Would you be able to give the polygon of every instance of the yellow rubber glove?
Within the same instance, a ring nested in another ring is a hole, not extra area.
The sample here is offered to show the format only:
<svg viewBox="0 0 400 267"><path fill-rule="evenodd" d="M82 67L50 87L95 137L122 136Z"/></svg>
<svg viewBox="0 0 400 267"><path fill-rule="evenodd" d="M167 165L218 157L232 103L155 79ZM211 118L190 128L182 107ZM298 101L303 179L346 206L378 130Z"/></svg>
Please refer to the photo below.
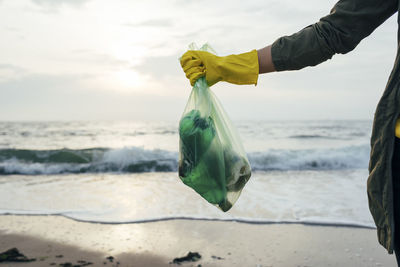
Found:
<svg viewBox="0 0 400 267"><path fill-rule="evenodd" d="M220 81L223 81L235 84L257 84L259 69L257 50L253 50L249 52L236 55L231 55L223 57L220 57L208 52L202 51L189 50L182 56L180 61L183 69L192 86L194 85L198 78L205 76L209 87Z"/></svg>
<svg viewBox="0 0 400 267"><path fill-rule="evenodd" d="M395 131L395 136L398 138L400 138L400 117L396 120Z"/></svg>

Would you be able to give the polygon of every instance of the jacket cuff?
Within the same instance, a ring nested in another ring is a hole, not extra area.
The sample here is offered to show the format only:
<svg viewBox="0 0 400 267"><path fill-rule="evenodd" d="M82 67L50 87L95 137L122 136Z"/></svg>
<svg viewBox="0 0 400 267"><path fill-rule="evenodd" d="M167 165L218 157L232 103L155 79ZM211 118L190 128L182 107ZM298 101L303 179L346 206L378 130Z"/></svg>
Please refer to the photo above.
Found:
<svg viewBox="0 0 400 267"><path fill-rule="evenodd" d="M276 71L283 71L288 70L286 62L287 60L285 56L283 55L281 47L280 48L279 42L281 38L279 38L272 44L271 49L271 55L272 61Z"/></svg>

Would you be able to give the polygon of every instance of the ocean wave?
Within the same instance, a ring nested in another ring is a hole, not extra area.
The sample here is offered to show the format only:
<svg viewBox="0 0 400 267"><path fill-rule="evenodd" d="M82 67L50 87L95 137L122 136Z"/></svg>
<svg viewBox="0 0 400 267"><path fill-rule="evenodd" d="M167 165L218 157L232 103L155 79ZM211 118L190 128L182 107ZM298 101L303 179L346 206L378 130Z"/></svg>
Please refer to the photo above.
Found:
<svg viewBox="0 0 400 267"><path fill-rule="evenodd" d="M262 170L266 171L271 170L328 170L351 169L356 169L367 168L368 164L370 150L369 145L360 145L358 146L353 146L331 149L290 150L270 150L265 153L252 153L248 155L253 170Z"/></svg>
<svg viewBox="0 0 400 267"><path fill-rule="evenodd" d="M168 172L177 171L177 153L163 150L148 150L138 147L116 149L98 148L76 150L69 149L51 150L30 150L8 149L0 150L0 174L24 174L28 175L49 174L76 173L123 172L123 173L152 172Z"/></svg>
<svg viewBox="0 0 400 267"><path fill-rule="evenodd" d="M0 174L19 174L32 175L47 174L80 173L119 172L126 173L151 172L176 172L178 167L178 152L157 149L149 150L139 147L127 147L118 149L99 148L83 149L34 150L16 149L0 149ZM351 146L333 149L281 150L273 149L263 152L254 152L248 154L252 169L265 171L272 170L326 170L367 168L369 156L369 144L355 146Z"/></svg>

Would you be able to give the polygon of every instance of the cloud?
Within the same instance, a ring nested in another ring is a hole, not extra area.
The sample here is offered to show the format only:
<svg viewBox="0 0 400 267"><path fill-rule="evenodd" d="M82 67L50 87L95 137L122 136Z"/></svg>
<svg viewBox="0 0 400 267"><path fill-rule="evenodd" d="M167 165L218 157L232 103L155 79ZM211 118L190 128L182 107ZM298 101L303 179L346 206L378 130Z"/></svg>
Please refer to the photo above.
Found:
<svg viewBox="0 0 400 267"><path fill-rule="evenodd" d="M143 63L133 68L137 71L141 73L150 75L156 79L161 77L179 75L183 75L177 55L172 56L158 57L148 57L142 62Z"/></svg>
<svg viewBox="0 0 400 267"><path fill-rule="evenodd" d="M9 113L8 110L19 109L19 113L25 116L25 108L33 108L45 109L57 103L61 106L66 106L62 103L69 95L76 94L82 80L87 79L88 75L81 74L61 75L39 74L28 74L11 80L1 81L0 79L0 100L1 112Z"/></svg>
<svg viewBox="0 0 400 267"><path fill-rule="evenodd" d="M24 70L24 68L10 64L0 64L0 69L4 69L2 70L6 69L11 70L16 72L20 72Z"/></svg>
<svg viewBox="0 0 400 267"><path fill-rule="evenodd" d="M3 82L0 81L0 120L74 120L97 119L107 120L112 119L150 119L161 120L171 118L179 118L184 107L185 99L169 95L165 95L161 96L143 93L122 94L109 90L99 90L96 88L89 88L83 83L87 80L92 78L92 75L82 74L60 75L38 74L31 74L15 80ZM168 90L173 90L174 84L168 86Z"/></svg>
<svg viewBox="0 0 400 267"><path fill-rule="evenodd" d="M78 6L84 5L85 3L91 1L89 0L32 0L33 3L44 7L58 7L64 5L68 5L77 7Z"/></svg>
<svg viewBox="0 0 400 267"><path fill-rule="evenodd" d="M70 58L71 60L78 61L82 63L87 63L91 65L101 66L105 67L104 69L127 68L129 67L129 62L127 61L118 59L108 54L104 53L99 53L95 51L88 49L76 49L71 51L72 53L71 57Z"/></svg>
<svg viewBox="0 0 400 267"><path fill-rule="evenodd" d="M35 8L31 10L33 11L51 15L54 14L58 14L60 9L65 6L71 7L74 8L79 8L83 6L88 2L92 0L31 0L31 2L39 8Z"/></svg>
<svg viewBox="0 0 400 267"><path fill-rule="evenodd" d="M142 22L136 23L128 23L124 24L124 26L133 27L168 27L173 26L173 20L171 19L154 19L150 20L147 20Z"/></svg>
<svg viewBox="0 0 400 267"><path fill-rule="evenodd" d="M27 73L27 70L21 67L15 65L9 64L0 64L0 82L12 79L14 79L23 75Z"/></svg>
<svg viewBox="0 0 400 267"><path fill-rule="evenodd" d="M2 28L7 31L12 32L18 33L21 32L21 29L16 27L13 27L7 26ZM1 0L0 0L0 4L1 2Z"/></svg>
<svg viewBox="0 0 400 267"><path fill-rule="evenodd" d="M203 1L180 0L180 2L146 1L37 0L28 0L29 6L24 2L0 0L3 20L1 50L6 51L0 64L0 119L22 117L39 118L61 114L66 118L79 118L82 111L104 113L110 118L114 115L126 118L125 113L138 118L148 116L151 111L155 118L157 111L164 116L178 102L181 106L168 116L173 118L183 110L185 99L181 101L180 96L187 97L190 87L177 58L184 53L189 43L196 42L199 46L208 41L220 55L244 52L270 44L280 36L293 33L314 22L328 13L335 1L308 0L306 4L300 2L272 0L268 2L257 0L246 2L237 0ZM383 88L391 67L396 49L395 32L397 22L394 17L349 55L339 55L332 60L316 68L307 68L299 72L290 72L261 75L257 87L234 86L222 83L215 86L215 91L234 116L251 117L256 116L270 118L269 114L292 113L305 118L330 117L334 113L346 118L344 104L356 103L353 114L370 114ZM14 37L26 35L23 42ZM336 98L326 92L338 93ZM43 12L52 15L41 16ZM361 94L363 101L357 101ZM111 109L119 110L113 113Z"/></svg>
<svg viewBox="0 0 400 267"><path fill-rule="evenodd" d="M64 88L73 89L81 80L87 79L92 76L88 74L66 74L62 75L40 74L26 73L26 75L20 76L14 79L5 81L0 81L0 91L11 90L19 90L21 89L33 92L37 90L47 88L50 90L54 90L58 88Z"/></svg>

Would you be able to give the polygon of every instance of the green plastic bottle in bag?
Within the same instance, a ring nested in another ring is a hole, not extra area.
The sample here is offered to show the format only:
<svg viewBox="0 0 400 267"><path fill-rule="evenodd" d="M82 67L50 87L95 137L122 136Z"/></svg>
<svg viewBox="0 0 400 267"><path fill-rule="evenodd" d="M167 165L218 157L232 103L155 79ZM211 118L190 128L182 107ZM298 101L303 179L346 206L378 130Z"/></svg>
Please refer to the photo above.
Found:
<svg viewBox="0 0 400 267"><path fill-rule="evenodd" d="M218 100L209 88L204 77L200 77L195 83L183 114L179 124L180 145L179 162L179 177L186 185L192 188L210 203L215 205L225 212L231 208L238 198L243 188L251 176L251 168L239 136ZM200 50L215 53L206 43ZM192 50L197 50L193 43L189 48Z"/></svg>

